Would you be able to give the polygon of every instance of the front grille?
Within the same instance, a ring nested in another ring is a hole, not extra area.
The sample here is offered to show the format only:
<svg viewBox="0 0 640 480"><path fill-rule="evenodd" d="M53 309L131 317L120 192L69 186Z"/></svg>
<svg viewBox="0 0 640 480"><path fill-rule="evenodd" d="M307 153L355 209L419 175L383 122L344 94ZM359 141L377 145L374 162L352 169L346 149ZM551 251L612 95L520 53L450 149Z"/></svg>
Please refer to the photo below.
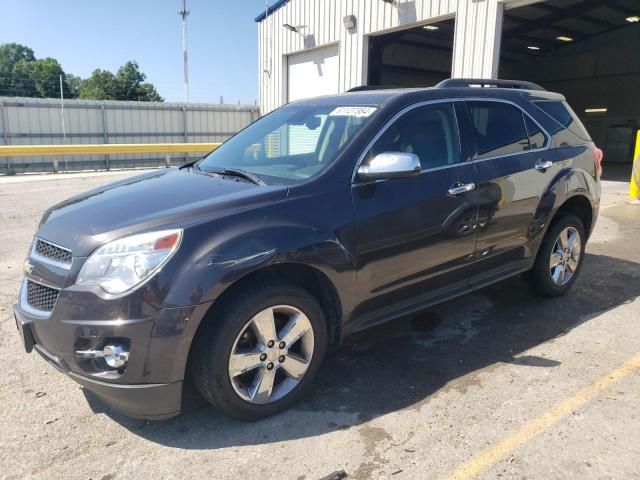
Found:
<svg viewBox="0 0 640 480"><path fill-rule="evenodd" d="M37 310L48 312L52 311L56 303L60 290L37 283L27 279L26 284L26 300L29 306Z"/></svg>
<svg viewBox="0 0 640 480"><path fill-rule="evenodd" d="M72 252L69 250L40 239L36 239L34 246L34 252L38 255L47 259L49 259L62 264L71 264L72 260Z"/></svg>

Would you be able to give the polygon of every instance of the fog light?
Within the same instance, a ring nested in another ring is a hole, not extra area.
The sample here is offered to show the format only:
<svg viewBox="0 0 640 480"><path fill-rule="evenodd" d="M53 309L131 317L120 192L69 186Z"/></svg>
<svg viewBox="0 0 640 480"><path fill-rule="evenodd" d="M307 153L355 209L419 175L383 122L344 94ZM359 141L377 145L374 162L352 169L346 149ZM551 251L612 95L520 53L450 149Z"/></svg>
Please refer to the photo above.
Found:
<svg viewBox="0 0 640 480"><path fill-rule="evenodd" d="M103 348L104 359L108 366L115 369L123 368L127 364L129 352L124 350L122 347L115 345L108 345Z"/></svg>
<svg viewBox="0 0 640 480"><path fill-rule="evenodd" d="M130 352L120 345L107 345L101 350L82 350L76 351L76 357L84 359L92 359L103 358L108 366L114 369L120 369L126 366Z"/></svg>

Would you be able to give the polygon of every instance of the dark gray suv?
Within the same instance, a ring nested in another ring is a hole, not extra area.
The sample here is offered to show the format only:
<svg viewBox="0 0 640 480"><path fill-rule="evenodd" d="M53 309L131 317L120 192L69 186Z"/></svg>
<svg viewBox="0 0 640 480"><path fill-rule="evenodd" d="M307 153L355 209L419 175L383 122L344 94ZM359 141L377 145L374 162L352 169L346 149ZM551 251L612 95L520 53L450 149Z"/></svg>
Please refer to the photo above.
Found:
<svg viewBox="0 0 640 480"><path fill-rule="evenodd" d="M580 273L585 245L597 219L601 154L562 96L527 82L488 80L448 80L433 88L358 91L292 103L266 115L197 162L136 176L78 195L50 208L44 215L25 261L25 276L14 315L27 352L36 349L46 360L109 404L131 416L159 419L179 414L184 380L190 374L202 396L227 413L243 419L257 419L287 408L309 389L325 354L350 333L410 313L514 275L525 274L537 291L550 297L566 293Z"/></svg>

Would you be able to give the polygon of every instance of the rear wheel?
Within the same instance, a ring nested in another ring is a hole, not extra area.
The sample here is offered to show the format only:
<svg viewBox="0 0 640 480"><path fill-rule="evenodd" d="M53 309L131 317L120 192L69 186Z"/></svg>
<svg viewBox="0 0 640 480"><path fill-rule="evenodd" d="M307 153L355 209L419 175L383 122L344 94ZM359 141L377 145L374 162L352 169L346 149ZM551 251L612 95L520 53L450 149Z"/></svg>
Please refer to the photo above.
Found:
<svg viewBox="0 0 640 480"><path fill-rule="evenodd" d="M252 286L223 306L218 315L209 320L197 337L193 356L192 371L197 388L206 399L229 415L244 420L253 420L272 415L288 407L302 396L308 390L325 354L327 339L325 317L318 303L307 291L291 285L259 283Z"/></svg>
<svg viewBox="0 0 640 480"><path fill-rule="evenodd" d="M581 269L584 256L585 234L583 225L579 218L574 215L563 215L555 221L547 232L541 245L533 269L528 273L528 278L537 292L545 296L554 297L566 293L575 281Z"/></svg>

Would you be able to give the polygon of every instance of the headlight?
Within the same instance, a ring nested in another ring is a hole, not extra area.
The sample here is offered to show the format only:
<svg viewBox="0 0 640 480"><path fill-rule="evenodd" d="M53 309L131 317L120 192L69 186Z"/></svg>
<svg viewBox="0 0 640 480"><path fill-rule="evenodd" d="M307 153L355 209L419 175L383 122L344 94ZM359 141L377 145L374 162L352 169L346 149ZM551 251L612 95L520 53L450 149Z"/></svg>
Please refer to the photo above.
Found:
<svg viewBox="0 0 640 480"><path fill-rule="evenodd" d="M106 292L112 294L119 294L132 289L140 285L163 266L173 255L179 247L182 237L182 229L153 232L131 236L116 240L106 244L99 248L87 259L80 272L76 284L98 285Z"/></svg>

